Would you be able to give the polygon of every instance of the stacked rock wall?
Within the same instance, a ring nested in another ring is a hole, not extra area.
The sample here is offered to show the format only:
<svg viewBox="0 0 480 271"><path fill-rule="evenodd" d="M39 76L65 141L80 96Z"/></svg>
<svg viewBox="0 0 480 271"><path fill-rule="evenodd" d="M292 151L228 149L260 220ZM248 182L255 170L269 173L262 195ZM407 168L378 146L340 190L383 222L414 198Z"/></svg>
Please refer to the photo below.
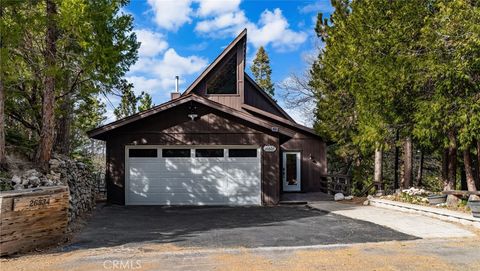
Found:
<svg viewBox="0 0 480 271"><path fill-rule="evenodd" d="M83 163L75 161L64 157L55 156L54 158L50 160L50 173L46 175L56 176L64 185L68 185L70 191L69 204L69 222L73 221L79 216L92 211L95 206L95 200L97 192L97 186L94 173Z"/></svg>
<svg viewBox="0 0 480 271"><path fill-rule="evenodd" d="M14 172L10 180L2 178L3 186L12 188L17 190L49 186L64 185L69 186L69 223L73 222L77 217L92 211L95 206L95 202L97 191L97 185L95 175L92 170L83 163L71 159L65 156L58 155L54 155L50 162L50 169L47 174L43 174L39 170L33 169L18 171Z"/></svg>

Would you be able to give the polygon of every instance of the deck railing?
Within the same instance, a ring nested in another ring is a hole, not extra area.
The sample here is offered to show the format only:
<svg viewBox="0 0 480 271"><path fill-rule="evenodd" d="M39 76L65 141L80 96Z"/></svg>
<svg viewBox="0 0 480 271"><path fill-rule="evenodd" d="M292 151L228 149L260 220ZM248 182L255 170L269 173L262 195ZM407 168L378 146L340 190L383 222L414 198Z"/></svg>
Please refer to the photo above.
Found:
<svg viewBox="0 0 480 271"><path fill-rule="evenodd" d="M342 193L345 195L351 195L352 191L351 176L347 175L335 174L328 174L326 175L321 175L320 178L320 187L322 192L330 194Z"/></svg>

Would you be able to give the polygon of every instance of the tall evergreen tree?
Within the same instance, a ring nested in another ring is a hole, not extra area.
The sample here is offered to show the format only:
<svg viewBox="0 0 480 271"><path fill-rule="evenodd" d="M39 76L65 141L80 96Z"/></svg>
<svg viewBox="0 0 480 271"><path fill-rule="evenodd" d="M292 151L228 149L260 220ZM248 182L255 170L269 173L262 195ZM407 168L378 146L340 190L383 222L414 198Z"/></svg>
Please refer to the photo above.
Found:
<svg viewBox="0 0 480 271"><path fill-rule="evenodd" d="M274 86L271 80L271 76L272 70L271 70L269 57L265 50L263 46L259 47L259 48L253 61L253 65L251 66L251 70L254 75L256 81L258 85L272 97L274 96Z"/></svg>
<svg viewBox="0 0 480 271"><path fill-rule="evenodd" d="M119 86L118 86L120 90L121 94L121 100L117 108L114 109L114 115L115 115L117 119L119 119L135 114L137 111L137 103L139 99L140 98L136 97L133 91L133 84L129 83L125 80L122 80Z"/></svg>
<svg viewBox="0 0 480 271"><path fill-rule="evenodd" d="M46 29L45 46L44 58L46 74L45 75L45 82L42 95L42 111L41 128L39 146L36 156L36 161L43 169L47 169L53 147L55 133L55 119L54 115L55 97L56 72L57 66L57 43L58 39L57 18L57 3L53 0L46 0L46 19L47 25Z"/></svg>
<svg viewBox="0 0 480 271"><path fill-rule="evenodd" d="M142 92L138 99L139 104L138 106L138 110L139 112L152 108L154 105L152 101L152 98L150 94L142 91Z"/></svg>
<svg viewBox="0 0 480 271"><path fill-rule="evenodd" d="M331 18L326 20L319 14L316 29L317 33L325 43L325 47L321 52L318 59L312 68L312 84L318 91L318 119L316 126L320 133L350 150L338 150L347 155L352 150L360 155L375 154L377 163L382 163L382 153L392 147L397 129L401 129L401 134L408 143L412 133L413 121L413 111L405 108L412 108L418 89L415 84L416 57L415 56L418 37L425 17L428 13L428 0L418 2L377 0L354 1L336 0L332 2L336 10ZM375 172L376 182L383 175L379 172ZM383 170L381 165L375 165L375 171Z"/></svg>
<svg viewBox="0 0 480 271"><path fill-rule="evenodd" d="M57 151L68 155L73 136L72 129L78 107L81 103L97 97L99 93L110 93L131 65L136 61L139 44L133 31L133 16L121 13L120 8L128 2L124 0L100 0L96 1L76 0L45 0L43 1L3 1L9 4L2 5L3 18L0 23L2 28L2 40L5 45L1 47L2 65L2 81L5 92L5 110L7 134L23 135L38 146L38 157L44 164L52 150L51 145L55 145ZM44 144L39 142L51 141L55 135L55 144ZM52 89L45 95L39 94Z"/></svg>
<svg viewBox="0 0 480 271"><path fill-rule="evenodd" d="M427 24L422 30L422 46L425 53L421 55L421 82L424 86L422 94L417 101L415 118L416 122L415 135L425 143L439 145L448 149L446 160L448 161L446 178L444 188L448 190L456 188L457 163L457 148L463 151L465 169L469 190L476 190L472 170L471 150L480 137L480 76L480 5L479 1L459 0L437 0L434 6L435 13L426 20Z"/></svg>
<svg viewBox="0 0 480 271"><path fill-rule="evenodd" d="M5 140L5 94L3 84L3 73L4 72L0 71L0 170L4 170L8 167L6 159ZM3 45L4 41L3 36L0 40L0 66L3 67L2 58L3 60ZM3 15L3 10L4 8L2 4L0 7L0 21L2 21L0 24L0 29L4 30Z"/></svg>

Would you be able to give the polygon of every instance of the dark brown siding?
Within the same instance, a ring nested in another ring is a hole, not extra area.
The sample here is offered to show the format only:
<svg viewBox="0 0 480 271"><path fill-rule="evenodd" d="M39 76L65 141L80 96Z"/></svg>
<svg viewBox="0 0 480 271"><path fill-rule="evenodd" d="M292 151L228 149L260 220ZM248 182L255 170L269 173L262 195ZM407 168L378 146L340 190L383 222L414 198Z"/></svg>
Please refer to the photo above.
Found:
<svg viewBox="0 0 480 271"><path fill-rule="evenodd" d="M271 104L271 102L260 93L248 80L246 80L245 85L245 104L247 104L265 111L278 116L286 119L284 115L275 106Z"/></svg>
<svg viewBox="0 0 480 271"><path fill-rule="evenodd" d="M283 151L301 151L302 160L301 163L301 177L302 191L306 192L319 191L320 189L320 175L327 174L326 145L324 142L317 138L301 134L297 134L296 136L281 145Z"/></svg>
<svg viewBox="0 0 480 271"><path fill-rule="evenodd" d="M274 145L279 150L278 136L270 131L255 126L241 119L233 119L224 115L220 112L213 112L213 109L196 104L196 112L200 117L195 121L190 121L186 115L189 111L188 107L180 106L124 126L110 133L107 142L107 185L108 201L113 203L124 204L125 200L125 145L132 145L256 145L261 147L266 144ZM279 151L273 153L262 152L262 203L268 205L279 203Z"/></svg>

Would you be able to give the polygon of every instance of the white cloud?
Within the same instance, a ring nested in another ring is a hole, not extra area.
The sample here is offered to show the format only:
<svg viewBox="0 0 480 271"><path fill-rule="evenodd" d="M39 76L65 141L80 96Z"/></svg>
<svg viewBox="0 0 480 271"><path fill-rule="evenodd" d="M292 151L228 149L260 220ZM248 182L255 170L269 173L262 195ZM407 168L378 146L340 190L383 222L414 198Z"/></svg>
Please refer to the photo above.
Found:
<svg viewBox="0 0 480 271"><path fill-rule="evenodd" d="M184 77L198 73L206 67L208 63L207 59L195 55L189 56L180 56L173 48L169 48L162 56L152 57L141 57L137 62L130 70L126 79L130 82L134 84L135 91L138 95L142 91L148 92L152 94L162 92L167 96L170 92L174 90L175 77L177 74L180 78L180 88L185 87L181 85L185 82Z"/></svg>
<svg viewBox="0 0 480 271"><path fill-rule="evenodd" d="M164 86L161 79L153 78L148 78L144 76L127 76L124 78L134 85L134 91L136 95L140 95L142 91L146 92L151 94L160 89Z"/></svg>
<svg viewBox="0 0 480 271"><path fill-rule="evenodd" d="M215 35L221 34L224 35L235 35L248 25L249 23L243 11L238 11L224 14L211 19L198 22L195 28L196 31L202 33L212 33Z"/></svg>
<svg viewBox="0 0 480 271"><path fill-rule="evenodd" d="M172 84L175 75L189 75L200 71L208 64L207 60L201 57L195 56L191 56L185 57L178 55L176 51L172 47L165 52L162 60L160 62L154 69L155 73L162 77L172 78Z"/></svg>
<svg viewBox="0 0 480 271"><path fill-rule="evenodd" d="M155 65L157 61L156 62L155 58L149 57L140 57L134 65L130 67L130 68L129 72L132 73L143 72L147 72Z"/></svg>
<svg viewBox="0 0 480 271"><path fill-rule="evenodd" d="M250 40L256 47L263 46L270 44L275 48L283 50L293 49L307 40L307 34L303 32L296 32L290 29L289 30L289 25L281 10L277 8L273 12L266 10L262 13L259 22L260 27L252 27L251 31L251 35L249 35Z"/></svg>
<svg viewBox="0 0 480 271"><path fill-rule="evenodd" d="M191 17L192 10L191 6L192 0L148 0L148 3L151 7L155 15L155 21L158 26L165 29L175 31L179 29L183 24L192 22Z"/></svg>
<svg viewBox="0 0 480 271"><path fill-rule="evenodd" d="M202 19L196 23L195 32L213 37L235 36L246 27L250 34L249 42L256 47L270 45L275 49L282 51L295 49L307 39L307 35L305 32L292 30L287 20L283 15L281 10L277 8L272 11L267 9L263 11L257 23L251 22L247 17L244 11L240 9L241 0L147 0L155 15L155 21L158 26L167 30L176 31L186 23L191 23L193 14ZM302 11L308 11L318 7L313 5L303 7ZM148 50L153 48L144 48L146 54L155 53ZM194 3L198 3L198 7L193 12ZM159 39L162 37L150 37Z"/></svg>
<svg viewBox="0 0 480 271"><path fill-rule="evenodd" d="M139 57L151 57L156 55L162 52L168 48L168 44L163 35L159 33L144 29L135 30L137 35L137 39L141 44L139 51Z"/></svg>
<svg viewBox="0 0 480 271"><path fill-rule="evenodd" d="M231 12L236 11L240 8L239 7L241 0L197 0L199 3L199 7L197 11L197 15L204 17L214 15L219 15Z"/></svg>
<svg viewBox="0 0 480 271"><path fill-rule="evenodd" d="M227 35L232 36L236 35L246 27L249 33L249 40L255 47L271 45L274 48L281 51L294 49L305 41L308 35L304 32L300 31L296 32L291 29L287 20L283 15L281 10L278 8L272 11L266 9L262 14L257 24L250 22L246 16L243 10L236 11L220 15L213 18L204 20L197 23L195 30L200 33L212 36L223 36Z"/></svg>
<svg viewBox="0 0 480 271"><path fill-rule="evenodd" d="M320 0L314 3L311 3L300 8L299 9L300 12L303 13L316 13L320 12L325 13L332 13L334 10L333 6L331 5L329 0Z"/></svg>

